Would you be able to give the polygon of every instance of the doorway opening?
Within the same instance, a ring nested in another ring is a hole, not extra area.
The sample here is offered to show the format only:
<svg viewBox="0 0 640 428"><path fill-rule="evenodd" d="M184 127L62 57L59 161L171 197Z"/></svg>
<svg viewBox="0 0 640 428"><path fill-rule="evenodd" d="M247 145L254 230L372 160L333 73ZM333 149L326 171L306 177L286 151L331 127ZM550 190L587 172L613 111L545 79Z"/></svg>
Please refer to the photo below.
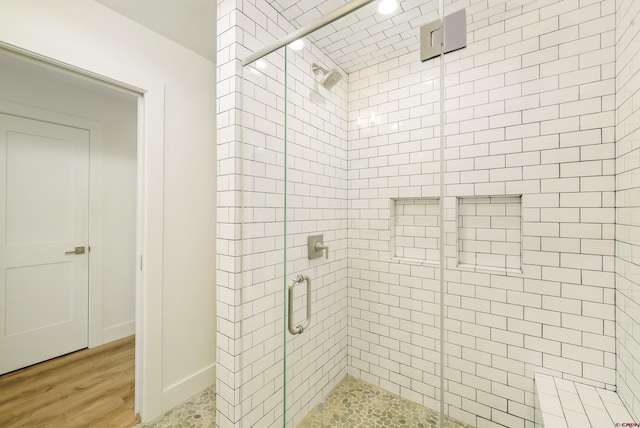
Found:
<svg viewBox="0 0 640 428"><path fill-rule="evenodd" d="M2 251L13 254L26 248L26 243L37 243L56 254L57 259L42 259L27 263L23 259L2 268L4 298L0 302L0 310L8 321L0 333L9 338L24 336L22 347L0 349L0 375L84 348L94 349L133 336L140 327L136 325L140 277L140 193L139 116L140 94L83 76L9 52L0 51L0 117L5 123L5 138L0 144L7 173L4 188L4 204L11 204L0 226L6 232ZM34 351L33 346L49 347L40 340L30 342L28 336L42 326L53 327L56 333L45 333L57 344L70 339L55 329L72 318L74 323L72 345ZM23 251L32 255L45 250L33 247ZM10 363L2 366L6 352L11 352ZM78 135L71 145L65 133ZM52 289L49 283L55 273L59 274ZM136 357L135 372L140 371L140 362Z"/></svg>

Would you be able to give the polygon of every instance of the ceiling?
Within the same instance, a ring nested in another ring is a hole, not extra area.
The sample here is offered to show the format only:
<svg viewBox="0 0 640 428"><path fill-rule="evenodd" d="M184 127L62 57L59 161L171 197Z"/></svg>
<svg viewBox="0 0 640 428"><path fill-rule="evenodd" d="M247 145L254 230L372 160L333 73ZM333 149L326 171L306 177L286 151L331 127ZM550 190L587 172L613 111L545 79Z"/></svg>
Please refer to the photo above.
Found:
<svg viewBox="0 0 640 428"><path fill-rule="evenodd" d="M378 0L310 34L307 38L334 60L343 70L349 73L410 53L415 52L417 62L419 55L419 27L439 18L438 9L439 0L398 0L399 8L389 16L378 13ZM100 3L150 29L215 62L216 58L216 0L95 0ZM537 0L490 0L488 5L486 0L445 0L445 15L466 6L468 32L521 12L524 5L533 3ZM348 2L348 0L265 0L296 28L304 27Z"/></svg>
<svg viewBox="0 0 640 428"><path fill-rule="evenodd" d="M383 15L377 11L380 0L378 0L314 32L307 37L337 63L347 74L406 54L415 53L416 61L419 61L420 42L419 37L421 26L440 18L438 11L440 0L397 0L399 5L396 11L389 15ZM493 23L521 14L526 7L533 7L538 0L445 0L445 16L466 7L467 32L469 33ZM267 0L280 14L299 28L309 24L348 2L348 0Z"/></svg>
<svg viewBox="0 0 640 428"><path fill-rule="evenodd" d="M316 31L307 37L337 63L342 69L348 73L412 52L416 52L416 61L419 54L419 27L438 18L438 0L398 0L399 6L395 12L389 15L383 15L377 11L379 2L378 0ZM298 28L309 24L349 1L341 0L267 0L278 12Z"/></svg>
<svg viewBox="0 0 640 428"><path fill-rule="evenodd" d="M166 37L216 63L216 12L217 2L213 0L95 0L98 2L157 33Z"/></svg>

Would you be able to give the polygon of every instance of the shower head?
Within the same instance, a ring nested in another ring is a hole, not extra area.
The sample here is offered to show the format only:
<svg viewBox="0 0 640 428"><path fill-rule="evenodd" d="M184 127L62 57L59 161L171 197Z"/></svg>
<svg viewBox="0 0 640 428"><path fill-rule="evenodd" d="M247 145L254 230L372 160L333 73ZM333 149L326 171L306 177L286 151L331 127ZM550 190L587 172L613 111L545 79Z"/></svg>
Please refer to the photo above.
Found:
<svg viewBox="0 0 640 428"><path fill-rule="evenodd" d="M331 69L326 73L322 79L321 78L320 84L328 90L332 88L336 85L338 81L342 79L342 76L340 72L339 72L335 69Z"/></svg>
<svg viewBox="0 0 640 428"><path fill-rule="evenodd" d="M323 76L319 83L326 89L329 90L334 87L342 77L341 73L335 69L328 70L314 63L312 66L312 70L315 74L322 73Z"/></svg>

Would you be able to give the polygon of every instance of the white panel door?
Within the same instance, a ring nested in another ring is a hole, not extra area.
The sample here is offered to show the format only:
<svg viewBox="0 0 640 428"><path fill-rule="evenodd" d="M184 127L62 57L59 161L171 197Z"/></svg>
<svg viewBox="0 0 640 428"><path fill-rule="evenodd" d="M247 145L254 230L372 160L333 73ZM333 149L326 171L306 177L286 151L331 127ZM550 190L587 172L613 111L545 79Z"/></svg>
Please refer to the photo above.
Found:
<svg viewBox="0 0 640 428"><path fill-rule="evenodd" d="M86 347L88 343L88 222L89 188L89 132L85 130L2 114L0 114L0 374L14 370ZM67 254L77 247L85 247L84 254Z"/></svg>

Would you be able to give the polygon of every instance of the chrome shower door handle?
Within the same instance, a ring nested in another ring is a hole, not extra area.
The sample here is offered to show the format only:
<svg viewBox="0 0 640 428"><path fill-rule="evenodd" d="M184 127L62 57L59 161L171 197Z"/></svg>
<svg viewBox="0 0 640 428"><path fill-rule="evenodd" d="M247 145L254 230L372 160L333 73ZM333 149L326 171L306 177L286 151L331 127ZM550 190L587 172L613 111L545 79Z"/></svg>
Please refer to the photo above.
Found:
<svg viewBox="0 0 640 428"><path fill-rule="evenodd" d="M300 334L309 327L311 319L311 282L309 276L305 277L299 274L289 283L288 288L288 329L292 335ZM295 286L305 281L307 282L306 293L307 298L306 311L306 318L303 324L294 327L293 316L294 309L293 308L293 291Z"/></svg>

